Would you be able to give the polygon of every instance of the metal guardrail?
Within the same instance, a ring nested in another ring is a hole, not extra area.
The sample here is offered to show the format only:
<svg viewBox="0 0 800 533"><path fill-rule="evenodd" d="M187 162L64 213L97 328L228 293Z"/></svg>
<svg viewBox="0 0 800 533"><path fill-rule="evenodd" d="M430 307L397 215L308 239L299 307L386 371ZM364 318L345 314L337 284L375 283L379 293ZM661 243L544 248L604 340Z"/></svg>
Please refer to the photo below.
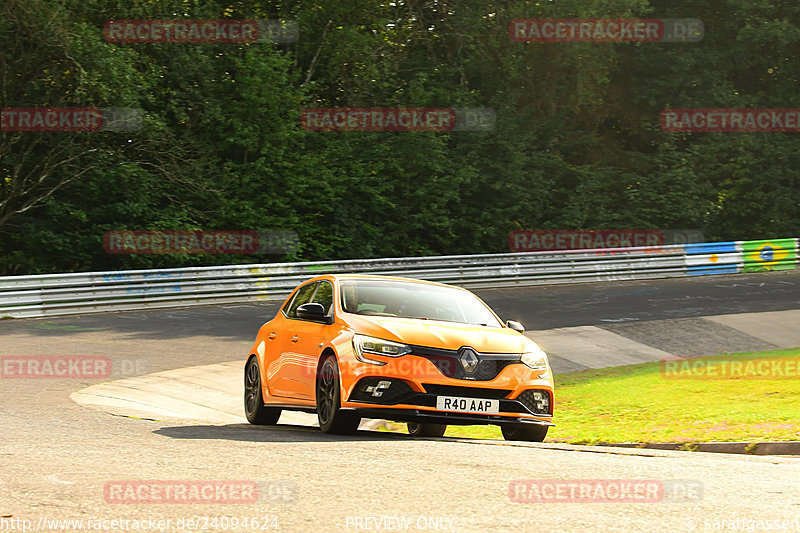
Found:
<svg viewBox="0 0 800 533"><path fill-rule="evenodd" d="M473 255L266 264L0 277L0 316L34 317L227 303L245 303L283 298L303 280L321 273L361 273L390 275L430 280L472 288L526 286L547 284L646 279L798 268L798 239L763 240L647 247Z"/></svg>

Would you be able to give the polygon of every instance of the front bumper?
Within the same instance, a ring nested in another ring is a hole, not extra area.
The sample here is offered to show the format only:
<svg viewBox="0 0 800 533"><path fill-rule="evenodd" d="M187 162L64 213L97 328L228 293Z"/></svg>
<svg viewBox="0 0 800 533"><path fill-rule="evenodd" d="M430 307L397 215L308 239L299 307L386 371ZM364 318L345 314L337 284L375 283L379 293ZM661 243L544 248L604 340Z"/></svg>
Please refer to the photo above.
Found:
<svg viewBox="0 0 800 533"><path fill-rule="evenodd" d="M362 417L397 420L469 425L475 424L526 423L550 426L553 414L554 398L553 378L549 368L542 370L532 370L520 361L501 356L505 361L497 362L499 357L488 354L477 354L481 359L473 377L467 376L457 366L444 364L453 351L414 347L416 352L395 358L375 356L384 365L374 365L358 361L350 350L340 351L341 395L341 409L357 410ZM437 410L437 396L444 396L499 400L499 412L494 414ZM382 380L390 380L393 384L378 397L365 393L365 381L374 386ZM534 402L531 395L536 391L547 394L548 403L543 409ZM484 361L489 362L488 370L482 366Z"/></svg>
<svg viewBox="0 0 800 533"><path fill-rule="evenodd" d="M545 426L554 426L555 424L547 420L534 418L527 418L502 415L487 415L437 411L431 411L408 408L385 408L365 407L363 408L345 408L344 411L354 411L364 418L383 419L402 422L434 423L452 425L471 425L521 423Z"/></svg>
<svg viewBox="0 0 800 533"><path fill-rule="evenodd" d="M390 376L363 376L354 383L342 404L342 408L357 411L361 417L408 421L467 425L513 423L528 423L552 426L553 388L546 380L518 381L513 387L501 389L491 382L478 383L442 378L436 383L424 382L420 383L404 377ZM437 399L441 396L497 401L497 413L463 412L437 409ZM540 401L534 399L535 392Z"/></svg>

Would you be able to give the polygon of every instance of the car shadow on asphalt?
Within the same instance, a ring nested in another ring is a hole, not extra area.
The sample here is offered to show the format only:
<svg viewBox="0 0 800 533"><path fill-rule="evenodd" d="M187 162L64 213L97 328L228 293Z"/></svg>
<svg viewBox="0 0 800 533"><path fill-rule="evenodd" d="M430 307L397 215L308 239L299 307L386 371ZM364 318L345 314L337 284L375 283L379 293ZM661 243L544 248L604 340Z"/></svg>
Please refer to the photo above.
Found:
<svg viewBox="0 0 800 533"><path fill-rule="evenodd" d="M360 430L351 435L335 435L323 433L316 427L282 424L271 426L255 426L248 424L229 424L227 425L204 425L168 426L152 431L156 434L176 439L205 440L226 440L252 442L330 442L353 441L377 441L408 440L413 438L406 434L364 430Z"/></svg>

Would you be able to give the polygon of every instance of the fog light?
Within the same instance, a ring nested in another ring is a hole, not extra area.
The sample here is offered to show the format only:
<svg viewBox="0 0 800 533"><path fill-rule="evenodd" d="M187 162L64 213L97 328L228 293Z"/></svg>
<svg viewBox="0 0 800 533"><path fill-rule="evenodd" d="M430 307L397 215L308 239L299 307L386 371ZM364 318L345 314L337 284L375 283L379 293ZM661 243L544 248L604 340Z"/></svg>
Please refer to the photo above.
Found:
<svg viewBox="0 0 800 533"><path fill-rule="evenodd" d="M365 390L367 393L371 393L372 397L379 397L383 395L383 391L387 390L391 385L391 381L380 381L377 385L373 386L367 386Z"/></svg>
<svg viewBox="0 0 800 533"><path fill-rule="evenodd" d="M549 413L550 403L550 394L546 391L539 390L535 391L531 391L533 399L532 403L536 411L542 413Z"/></svg>

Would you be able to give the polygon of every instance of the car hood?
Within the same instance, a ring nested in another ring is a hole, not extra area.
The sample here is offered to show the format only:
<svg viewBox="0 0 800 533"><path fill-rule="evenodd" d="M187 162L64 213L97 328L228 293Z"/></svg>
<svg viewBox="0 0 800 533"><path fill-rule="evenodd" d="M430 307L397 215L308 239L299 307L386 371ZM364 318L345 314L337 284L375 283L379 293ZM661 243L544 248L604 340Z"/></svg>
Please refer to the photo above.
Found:
<svg viewBox="0 0 800 533"><path fill-rule="evenodd" d="M353 316L350 323L355 332L379 338L415 345L445 349L456 350L463 346L469 346L481 353L521 353L535 347L535 343L523 335L509 328L491 328L483 326L428 320L411 319L395 317Z"/></svg>

